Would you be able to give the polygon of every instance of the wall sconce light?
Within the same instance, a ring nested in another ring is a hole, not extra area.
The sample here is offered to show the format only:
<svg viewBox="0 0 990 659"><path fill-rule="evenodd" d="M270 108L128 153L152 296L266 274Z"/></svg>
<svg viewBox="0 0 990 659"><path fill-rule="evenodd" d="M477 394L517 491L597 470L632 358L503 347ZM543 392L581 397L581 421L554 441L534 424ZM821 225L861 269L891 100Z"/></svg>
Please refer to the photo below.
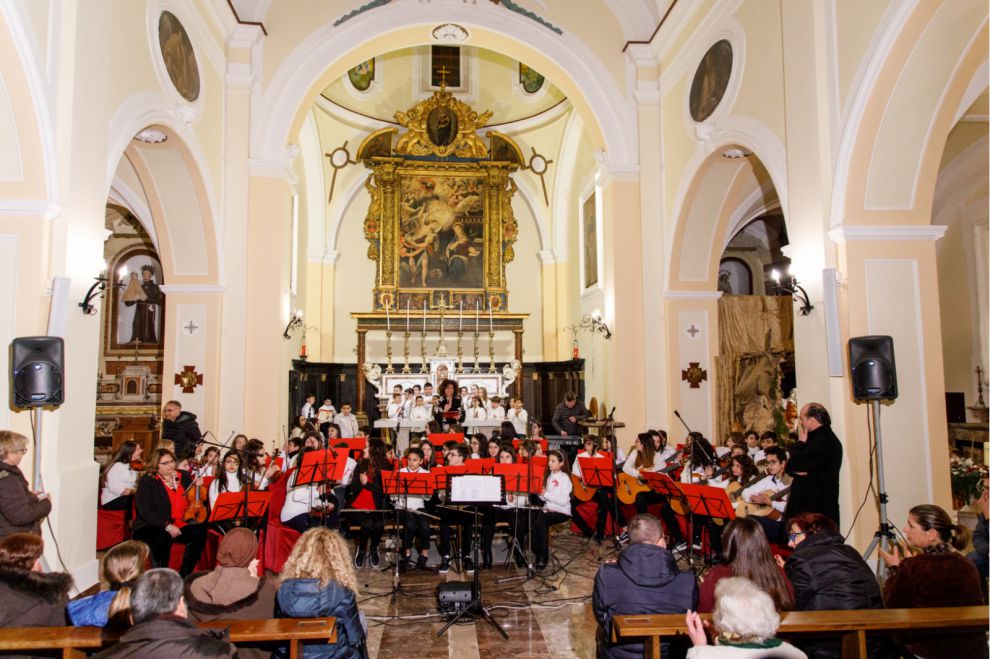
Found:
<svg viewBox="0 0 990 659"><path fill-rule="evenodd" d="M596 311L591 314L588 314L583 317L581 323L581 327L589 330L594 333L596 332L602 334L605 340L609 340L612 336L612 332L606 324L602 320L599 312Z"/></svg>
<svg viewBox="0 0 990 659"><path fill-rule="evenodd" d="M303 313L301 310L297 310L291 317L283 332L283 339L288 340L291 338L290 333L294 328L303 327Z"/></svg>
<svg viewBox="0 0 990 659"><path fill-rule="evenodd" d="M771 277L775 283L775 287L770 292L775 295L791 295L793 299L801 303L799 310L801 315L807 316L814 308L811 304L807 293L799 284L795 278L788 276L786 281L782 281L780 272L775 268L771 270Z"/></svg>
<svg viewBox="0 0 990 659"><path fill-rule="evenodd" d="M102 296L109 280L105 271L95 278L95 282L88 290L83 301L78 304L85 315L92 315L96 313L96 307L92 303L94 298Z"/></svg>

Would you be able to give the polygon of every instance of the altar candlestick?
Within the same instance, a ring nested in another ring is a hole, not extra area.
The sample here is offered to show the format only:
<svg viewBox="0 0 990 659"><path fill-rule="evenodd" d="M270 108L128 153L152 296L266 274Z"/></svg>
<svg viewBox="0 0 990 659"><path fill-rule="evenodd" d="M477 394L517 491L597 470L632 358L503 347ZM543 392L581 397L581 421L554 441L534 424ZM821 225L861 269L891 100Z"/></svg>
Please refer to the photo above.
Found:
<svg viewBox="0 0 990 659"><path fill-rule="evenodd" d="M489 307L489 317L490 329L490 333L493 332L493 327L492 310L490 305Z"/></svg>
<svg viewBox="0 0 990 659"><path fill-rule="evenodd" d="M477 332L479 328L479 312L480 306L478 301L476 301L476 309L475 328L475 332Z"/></svg>
<svg viewBox="0 0 990 659"><path fill-rule="evenodd" d="M406 332L409 332L410 328L410 302L407 298L406 320Z"/></svg>
<svg viewBox="0 0 990 659"><path fill-rule="evenodd" d="M427 307L427 303L424 299L423 308L423 331L425 334L426 330L426 325Z"/></svg>
<svg viewBox="0 0 990 659"><path fill-rule="evenodd" d="M390 322L389 305L386 305L385 308L386 313L386 317L387 331L391 332L390 331Z"/></svg>
<svg viewBox="0 0 990 659"><path fill-rule="evenodd" d="M463 300L461 300L459 304L458 327L458 332L461 333L462 331L462 324L463 304Z"/></svg>

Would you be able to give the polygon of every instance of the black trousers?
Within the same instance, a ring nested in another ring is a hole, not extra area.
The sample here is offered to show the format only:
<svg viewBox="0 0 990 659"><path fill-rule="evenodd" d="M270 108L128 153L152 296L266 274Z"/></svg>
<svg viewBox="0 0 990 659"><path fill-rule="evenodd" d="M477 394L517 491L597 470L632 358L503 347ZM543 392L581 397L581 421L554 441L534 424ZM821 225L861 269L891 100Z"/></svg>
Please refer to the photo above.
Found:
<svg viewBox="0 0 990 659"><path fill-rule="evenodd" d="M173 541L186 545L179 573L184 577L192 573L200 559L206 540L207 528L206 524L187 524L182 527L180 535L173 539L164 528L145 526L133 532L133 539L143 542L149 546L152 565L156 568L168 568Z"/></svg>
<svg viewBox="0 0 990 659"><path fill-rule="evenodd" d="M562 523L570 519L570 516L559 512L553 512L541 511L535 514L533 522L533 547L537 562L547 562L549 558L549 527Z"/></svg>
<svg viewBox="0 0 990 659"><path fill-rule="evenodd" d="M415 540L415 548L419 550L429 549L430 543L430 519L423 515L403 510L400 513L400 522L404 528L403 546L406 551L411 550L414 546Z"/></svg>
<svg viewBox="0 0 990 659"><path fill-rule="evenodd" d="M366 549L370 539L371 547L376 548L378 547L384 534L384 517L382 513L376 512L369 512L365 513L348 513L347 516L350 524L355 524L359 526L358 537L356 543L357 552L363 553Z"/></svg>
<svg viewBox="0 0 990 659"><path fill-rule="evenodd" d="M441 556L451 556L451 535L452 527L457 527L460 531L461 546L460 551L462 557L466 558L470 557L471 537L473 518L473 512L444 509L436 511L440 518L439 529L438 550Z"/></svg>

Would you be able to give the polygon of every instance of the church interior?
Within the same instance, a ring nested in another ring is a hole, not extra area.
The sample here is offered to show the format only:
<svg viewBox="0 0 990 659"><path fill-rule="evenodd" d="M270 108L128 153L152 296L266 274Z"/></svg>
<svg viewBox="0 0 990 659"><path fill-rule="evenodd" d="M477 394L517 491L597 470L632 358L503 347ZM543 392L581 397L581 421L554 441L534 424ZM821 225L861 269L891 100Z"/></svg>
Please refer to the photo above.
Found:
<svg viewBox="0 0 990 659"><path fill-rule="evenodd" d="M20 470L53 504L42 529L47 566L71 573L80 594L99 583L101 476L123 441L136 441L147 456L159 439L169 400L195 415L204 440L226 447L237 433L260 440L270 453L283 452L309 397L351 407L362 432L401 444L391 392L450 380L521 405L571 457L579 445L553 428L554 411L570 391L590 409L589 433L613 435L627 455L640 433L662 428L674 446L694 430L720 448L734 432L773 432L786 447L798 438L798 411L813 401L826 407L843 451L837 499L845 542L863 552L886 514L898 529L916 504L936 504L972 528L987 467L990 238L988 7L979 0L330 0L96 0L0 0L0 307L0 344L24 337L62 338L61 401L45 407L15 404L15 379L3 379L0 427L30 438ZM421 642L412 656L595 656L595 621L590 600L596 570L616 553L560 526L551 535L557 571L532 579L512 565L497 537L496 567L483 573L486 603L510 641L481 619L440 634L434 588L465 574L413 574L399 603L388 597L392 573L357 569L370 656L387 656ZM862 398L852 371L862 337L891 337L885 356L896 383L879 405ZM18 355L4 350L0 362L12 373ZM501 424L491 420L472 427L488 436Z"/></svg>

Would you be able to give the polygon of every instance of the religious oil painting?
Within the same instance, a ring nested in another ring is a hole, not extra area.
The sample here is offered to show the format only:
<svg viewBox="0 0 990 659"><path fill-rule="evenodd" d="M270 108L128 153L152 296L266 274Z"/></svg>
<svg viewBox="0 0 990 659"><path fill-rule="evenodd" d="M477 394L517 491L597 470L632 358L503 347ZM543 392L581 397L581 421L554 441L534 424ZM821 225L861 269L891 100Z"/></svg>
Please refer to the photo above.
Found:
<svg viewBox="0 0 990 659"><path fill-rule="evenodd" d="M598 246L596 204L596 195L593 191L584 201L582 205L583 264L583 270L584 288L590 288L598 283Z"/></svg>
<svg viewBox="0 0 990 659"><path fill-rule="evenodd" d="M399 281L400 288L447 289L478 289L484 287L485 239L484 205L485 189L484 179L480 176L434 174L428 175L410 173L401 177L399 207L400 248Z"/></svg>
<svg viewBox="0 0 990 659"><path fill-rule="evenodd" d="M171 80L176 89L187 102L195 102L200 94L200 78L195 53L188 35L176 16L166 10L159 18L158 31L160 49L165 66Z"/></svg>
<svg viewBox="0 0 990 659"><path fill-rule="evenodd" d="M347 75L350 82L355 89L363 92L368 90L375 78L375 59L373 58L363 62L348 70Z"/></svg>
<svg viewBox="0 0 990 659"><path fill-rule="evenodd" d="M431 142L437 146L447 146L451 144L457 136L458 128L458 123L456 115L450 108L440 106L435 108L429 113L427 121L427 133Z"/></svg>
<svg viewBox="0 0 990 659"><path fill-rule="evenodd" d="M695 122L701 122L705 120L715 111L722 99L728 86L732 68L733 56L732 46L729 41L723 39L712 45L702 58L695 73L690 90L689 103L690 113Z"/></svg>
<svg viewBox="0 0 990 659"><path fill-rule="evenodd" d="M727 257L722 259L720 263L717 287L719 291L726 295L753 295L752 270L743 260L733 257Z"/></svg>
<svg viewBox="0 0 990 659"><path fill-rule="evenodd" d="M125 252L113 265L110 312L110 340L108 344L111 350L127 353L142 349L159 350L163 342L165 297L162 291L162 267L156 256L148 249L138 249Z"/></svg>
<svg viewBox="0 0 990 659"><path fill-rule="evenodd" d="M519 81L525 91L531 94L536 93L543 85L545 81L545 77L522 62L519 62Z"/></svg>

